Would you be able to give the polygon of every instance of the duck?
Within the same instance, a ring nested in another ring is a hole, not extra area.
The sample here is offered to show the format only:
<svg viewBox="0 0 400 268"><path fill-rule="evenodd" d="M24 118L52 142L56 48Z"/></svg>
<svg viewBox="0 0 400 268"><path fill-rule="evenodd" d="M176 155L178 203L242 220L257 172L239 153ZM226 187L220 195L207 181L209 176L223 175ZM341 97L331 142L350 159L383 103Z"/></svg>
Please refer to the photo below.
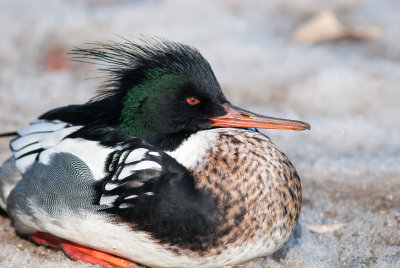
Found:
<svg viewBox="0 0 400 268"><path fill-rule="evenodd" d="M160 38L143 38L138 40L124 40L107 43L92 43L90 48L78 48L71 51L72 59L93 63L100 63L107 79L96 96L84 104L69 105L48 111L21 129L3 136L15 135L10 144L12 155L0 169L0 207L7 212L18 235L35 243L62 250L72 259L109 267L139 267L138 264L153 267L219 267L241 263L257 257L269 255L281 248L293 233L300 215L302 198L300 179L296 170L285 154L274 145L269 137L261 133L258 129L306 130L311 126L301 121L282 119L260 115L235 106L227 100L210 65L197 49L190 46Z"/></svg>

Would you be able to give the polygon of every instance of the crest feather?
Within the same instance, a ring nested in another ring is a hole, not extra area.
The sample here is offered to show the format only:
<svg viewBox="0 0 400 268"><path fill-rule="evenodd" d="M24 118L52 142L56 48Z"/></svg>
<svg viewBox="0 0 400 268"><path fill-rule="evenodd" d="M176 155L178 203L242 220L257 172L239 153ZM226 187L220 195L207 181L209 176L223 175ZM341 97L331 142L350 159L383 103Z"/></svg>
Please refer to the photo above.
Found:
<svg viewBox="0 0 400 268"><path fill-rule="evenodd" d="M70 53L72 60L81 62L94 63L102 67L98 69L108 74L108 79L96 97L91 101L96 101L122 94L123 96L136 84L140 83L145 76L147 71L151 69L156 69L164 71L168 73L182 75L194 78L213 80L209 82L218 84L214 74L207 60L202 56L198 50L193 47L161 38L149 37L142 37L135 40L130 40L123 38L121 42L102 43L98 42L87 44L93 47L87 49L83 48L76 48Z"/></svg>

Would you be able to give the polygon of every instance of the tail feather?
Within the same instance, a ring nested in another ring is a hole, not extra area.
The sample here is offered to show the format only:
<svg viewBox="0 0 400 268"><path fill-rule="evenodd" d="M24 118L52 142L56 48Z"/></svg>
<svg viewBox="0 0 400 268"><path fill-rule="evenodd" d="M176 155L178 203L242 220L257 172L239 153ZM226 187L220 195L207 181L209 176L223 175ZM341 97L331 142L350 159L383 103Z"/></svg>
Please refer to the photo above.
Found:
<svg viewBox="0 0 400 268"><path fill-rule="evenodd" d="M6 132L4 133L0 133L0 138L3 137L17 136L19 134L16 132Z"/></svg>

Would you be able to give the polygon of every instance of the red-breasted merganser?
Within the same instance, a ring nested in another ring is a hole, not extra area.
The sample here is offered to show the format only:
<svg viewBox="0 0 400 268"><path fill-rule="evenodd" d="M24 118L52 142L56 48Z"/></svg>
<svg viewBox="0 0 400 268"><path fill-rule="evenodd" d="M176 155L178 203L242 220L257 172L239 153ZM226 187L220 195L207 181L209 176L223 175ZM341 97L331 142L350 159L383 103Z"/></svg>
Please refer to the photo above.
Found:
<svg viewBox="0 0 400 268"><path fill-rule="evenodd" d="M307 123L262 116L234 106L226 99L209 64L195 48L161 39L147 39L137 42L125 40L120 43L100 44L90 49L78 49L73 53L85 61L101 60L110 78L98 96L83 105L72 105L51 110L14 134L18 135L10 144L13 155L0 169L0 204L9 214L18 233L38 243L62 249L70 258L107 266L129 267L138 263L153 267L217 267L239 263L275 252L288 240L298 222L301 206L301 187L298 174L286 156L276 148L269 138L258 132L257 128L302 130L311 128Z"/></svg>

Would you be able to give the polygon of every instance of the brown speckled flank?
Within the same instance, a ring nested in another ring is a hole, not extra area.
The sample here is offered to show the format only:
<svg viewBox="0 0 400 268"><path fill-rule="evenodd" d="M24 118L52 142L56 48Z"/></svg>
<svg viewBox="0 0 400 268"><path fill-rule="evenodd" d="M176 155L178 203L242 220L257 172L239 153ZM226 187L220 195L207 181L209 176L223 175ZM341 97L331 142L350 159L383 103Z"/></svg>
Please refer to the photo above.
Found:
<svg viewBox="0 0 400 268"><path fill-rule="evenodd" d="M207 251L206 255L219 254L228 248L243 247L249 247L257 242L261 242L266 247L273 247L274 251L278 249L287 241L294 229L300 216L301 204L301 187L300 180L294 167L290 162L286 155L279 151L271 141L259 133L237 129L221 130L217 144L210 149L206 158L199 162L199 166L192 170L197 187L202 188L212 194L218 201L219 208L223 213L220 219L220 224L215 235L215 242Z"/></svg>

